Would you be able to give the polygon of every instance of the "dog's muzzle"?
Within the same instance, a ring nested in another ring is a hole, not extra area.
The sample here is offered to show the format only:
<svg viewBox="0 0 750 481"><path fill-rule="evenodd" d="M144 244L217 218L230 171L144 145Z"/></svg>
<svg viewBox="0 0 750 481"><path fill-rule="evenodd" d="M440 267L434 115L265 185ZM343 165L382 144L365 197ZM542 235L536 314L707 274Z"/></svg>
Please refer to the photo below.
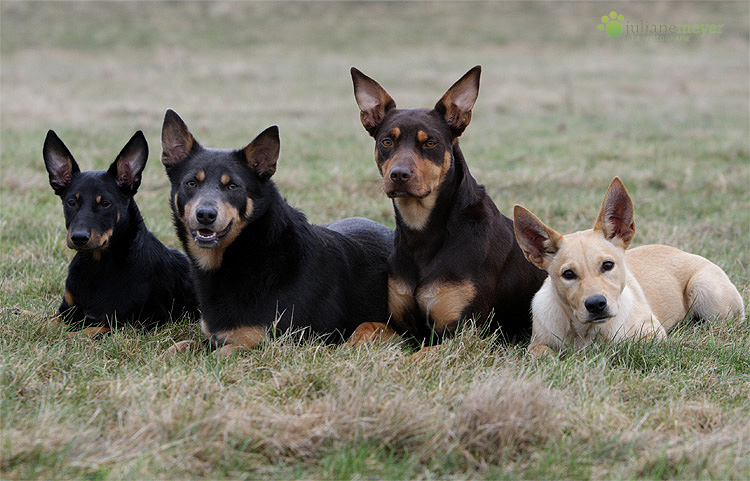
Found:
<svg viewBox="0 0 750 481"><path fill-rule="evenodd" d="M219 245L221 241L229 232L232 226L232 221L227 226L227 227L220 231L215 231L208 228L201 228L191 231L194 238L194 241L197 246L203 248L213 248Z"/></svg>

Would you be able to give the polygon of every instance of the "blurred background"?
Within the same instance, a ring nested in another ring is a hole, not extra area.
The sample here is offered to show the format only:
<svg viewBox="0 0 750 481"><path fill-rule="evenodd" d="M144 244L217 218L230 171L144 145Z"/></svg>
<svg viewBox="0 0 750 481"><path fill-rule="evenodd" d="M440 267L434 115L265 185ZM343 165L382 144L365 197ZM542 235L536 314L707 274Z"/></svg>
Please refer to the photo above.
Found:
<svg viewBox="0 0 750 481"><path fill-rule="evenodd" d="M379 81L402 108L432 106L455 80L477 63L483 67L479 99L461 145L474 175L507 215L520 202L561 232L590 227L612 176L620 174L635 199L638 229L635 243L668 243L714 258L744 288L750 252L749 68L750 2L25 2L3 0L0 4L0 141L1 229L6 295L21 283L30 297L56 296L70 254L64 246L61 209L48 184L40 152L47 129L55 129L84 169L105 169L136 129L143 129L152 151L138 201L150 228L168 245L177 246L170 219L167 180L159 161L160 128L165 109L173 108L183 117L202 145L238 149L272 123L281 127L282 153L275 179L287 199L316 223L359 214L393 226L391 203L383 196L373 158L373 143L360 124L349 73L352 65ZM692 35L689 40L635 39L632 33L613 37L596 28L611 11L623 16L622 25L723 25L720 34ZM50 266L50 279L35 283L43 266Z"/></svg>

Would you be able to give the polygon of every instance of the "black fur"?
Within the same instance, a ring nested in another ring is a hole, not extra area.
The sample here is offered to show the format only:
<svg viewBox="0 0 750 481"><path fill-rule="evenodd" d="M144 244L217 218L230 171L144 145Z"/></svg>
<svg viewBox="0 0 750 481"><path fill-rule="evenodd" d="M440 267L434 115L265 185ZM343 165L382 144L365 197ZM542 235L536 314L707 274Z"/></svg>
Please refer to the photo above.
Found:
<svg viewBox="0 0 750 481"><path fill-rule="evenodd" d="M68 246L77 252L70 264L65 285L66 292L58 311L59 318L73 327L93 326L113 327L115 323L137 323L145 327L185 316L198 318L197 303L189 276L189 263L187 257L179 251L167 248L147 229L133 197L137 191L148 156L148 148L144 135L139 131L134 135L107 171L81 171L67 148L51 129L44 143L43 154L51 185L57 195L61 197L64 210Z"/></svg>
<svg viewBox="0 0 750 481"><path fill-rule="evenodd" d="M270 178L275 171L279 149L278 128L271 126L243 149L225 150L204 148L194 138L181 118L173 110L167 110L162 133L163 162L172 185L172 205L176 230L193 264L193 273L203 315L203 331L216 347L233 341L218 334L246 327L260 327L266 330L306 329L333 342L344 340L363 321L386 321L386 260L392 245L392 230L366 219L346 219L323 226L310 225L303 214L286 203Z"/></svg>
<svg viewBox="0 0 750 481"><path fill-rule="evenodd" d="M480 67L474 67L450 88L433 109L400 110L387 92L374 80L352 67L355 97L360 108L362 124L376 141L376 160L384 182L384 190L393 200L396 219L394 251L389 260L389 279L412 293L410 302L404 301L404 296L391 305L393 327L422 339L436 339L453 331L461 318L477 315L483 323L491 316L490 330L500 329L506 339L517 339L531 330L530 301L545 279L545 273L526 260L515 239L512 220L501 214L482 186L472 177L457 141L470 121L473 106L478 94ZM466 303L458 315L438 321L420 303L420 293L427 287L462 284L474 286L475 296L466 296ZM405 206L416 199L435 200L421 215L407 219ZM436 179L427 190L422 181L431 175Z"/></svg>

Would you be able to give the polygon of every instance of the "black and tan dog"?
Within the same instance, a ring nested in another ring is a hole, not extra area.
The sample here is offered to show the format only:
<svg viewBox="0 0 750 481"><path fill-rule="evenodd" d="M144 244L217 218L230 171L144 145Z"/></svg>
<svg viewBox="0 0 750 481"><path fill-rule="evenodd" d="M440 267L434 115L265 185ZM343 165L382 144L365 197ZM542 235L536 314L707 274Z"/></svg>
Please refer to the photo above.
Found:
<svg viewBox="0 0 750 481"><path fill-rule="evenodd" d="M51 187L62 200L67 232L67 246L77 252L70 264L62 303L54 320L82 328L84 333L94 335L109 331L115 323L137 322L143 325L151 325L185 316L198 317L197 303L188 274L189 264L187 257L179 251L167 248L147 229L134 199L148 155L147 141L140 130L133 136L107 171L92 171L82 172L68 149L55 133L49 130L44 144L43 155Z"/></svg>
<svg viewBox="0 0 750 481"><path fill-rule="evenodd" d="M238 348L249 348L261 343L271 330L305 329L332 342L345 340L361 323L387 320L387 258L393 243L391 229L374 222L359 218L341 220L325 226L310 225L303 214L286 203L270 178L275 173L280 146L277 126L269 127L244 148L233 150L205 149L196 140L183 121L173 110L167 110L162 131L162 160L172 185L172 208L177 232L192 262L194 277L203 315L202 330L214 347L221 347L220 354L228 355ZM194 344L184 341L173 346L171 352L187 350Z"/></svg>
<svg viewBox="0 0 750 481"><path fill-rule="evenodd" d="M458 144L458 139L470 122L473 107L478 95L480 67L476 65L448 90L432 109L397 109L394 100L378 83L355 68L351 69L355 95L363 125L376 142L375 157L386 195L392 199L396 218L394 251L389 260L389 308L392 315L391 325L400 333L406 332L418 338L439 337L455 330L460 319L474 315L493 320L492 328L501 328L506 339L513 339L531 328L529 309L531 299L546 275L526 260L515 239L512 221L500 213L484 189L471 175ZM362 326L356 336L361 338L388 332L381 326Z"/></svg>

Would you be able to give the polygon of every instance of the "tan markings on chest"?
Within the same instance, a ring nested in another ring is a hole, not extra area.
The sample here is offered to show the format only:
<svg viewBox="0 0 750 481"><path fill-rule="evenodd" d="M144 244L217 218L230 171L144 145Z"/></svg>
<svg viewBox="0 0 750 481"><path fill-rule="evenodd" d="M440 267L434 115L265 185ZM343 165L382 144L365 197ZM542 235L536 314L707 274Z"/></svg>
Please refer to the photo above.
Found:
<svg viewBox="0 0 750 481"><path fill-rule="evenodd" d="M390 313L396 321L402 320L408 311L412 309L415 305L415 301L413 295L413 291L412 287L403 281L391 278L388 278L388 305Z"/></svg>
<svg viewBox="0 0 750 481"><path fill-rule="evenodd" d="M467 280L462 282L441 283L437 282L420 287L417 291L416 299L420 307L433 321L433 327L436 331L441 332L454 329L466 307L473 301L476 295L476 289L472 282Z"/></svg>

